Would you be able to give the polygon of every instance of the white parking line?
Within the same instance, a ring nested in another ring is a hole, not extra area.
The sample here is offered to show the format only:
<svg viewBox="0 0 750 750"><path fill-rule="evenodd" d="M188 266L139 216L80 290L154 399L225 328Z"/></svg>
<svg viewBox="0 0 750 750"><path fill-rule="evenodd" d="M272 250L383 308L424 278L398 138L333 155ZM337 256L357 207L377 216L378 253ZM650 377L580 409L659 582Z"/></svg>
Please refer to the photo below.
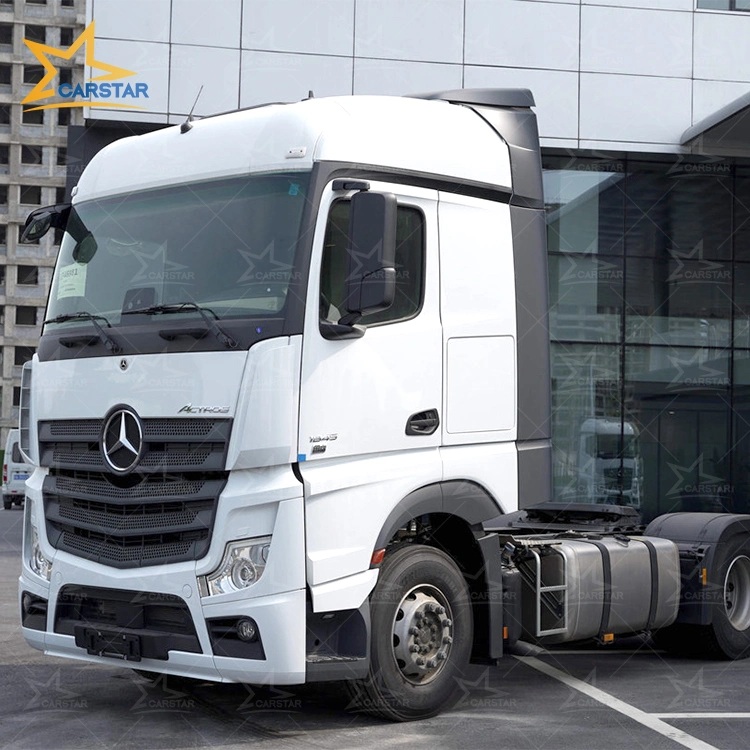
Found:
<svg viewBox="0 0 750 750"><path fill-rule="evenodd" d="M638 650L626 649L611 649L604 647L600 649L556 649L546 650L542 653L553 656L558 655L625 655L648 654L657 653L657 651L651 648ZM662 653L660 650L658 653Z"/></svg>
<svg viewBox="0 0 750 750"><path fill-rule="evenodd" d="M686 712L684 713L654 713L650 715L663 719L750 719L750 712L726 712L722 713L718 712L694 712L690 713Z"/></svg>
<svg viewBox="0 0 750 750"><path fill-rule="evenodd" d="M514 656L520 662L586 695L648 728L692 750L720 750L711 745L668 724L657 716L645 712L618 699L606 692L549 665L534 656Z"/></svg>

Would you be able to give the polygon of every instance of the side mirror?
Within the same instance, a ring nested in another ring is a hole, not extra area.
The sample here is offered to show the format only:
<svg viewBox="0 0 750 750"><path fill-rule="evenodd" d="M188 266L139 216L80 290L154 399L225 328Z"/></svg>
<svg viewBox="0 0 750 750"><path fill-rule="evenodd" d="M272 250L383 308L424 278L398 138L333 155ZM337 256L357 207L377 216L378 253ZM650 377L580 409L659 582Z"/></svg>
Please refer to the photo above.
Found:
<svg viewBox="0 0 750 750"><path fill-rule="evenodd" d="M397 213L397 201L393 194L358 192L352 197L347 252L347 273L345 306L347 313L339 323L350 326L365 315L386 309L392 304L395 296L396 277L395 264Z"/></svg>
<svg viewBox="0 0 750 750"><path fill-rule="evenodd" d="M66 225L71 208L71 204L57 204L59 205L50 206L37 209L31 212L26 220L24 228L19 241L22 244L27 244L34 243L46 235L51 228L57 228L64 229Z"/></svg>

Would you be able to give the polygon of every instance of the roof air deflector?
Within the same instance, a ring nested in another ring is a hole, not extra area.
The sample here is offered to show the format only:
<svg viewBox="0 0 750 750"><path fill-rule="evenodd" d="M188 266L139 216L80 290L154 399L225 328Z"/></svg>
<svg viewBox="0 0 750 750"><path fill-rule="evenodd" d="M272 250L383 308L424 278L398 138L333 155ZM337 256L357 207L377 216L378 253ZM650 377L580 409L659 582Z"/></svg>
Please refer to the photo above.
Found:
<svg viewBox="0 0 750 750"><path fill-rule="evenodd" d="M507 108L516 107L529 108L535 106L534 96L529 89L515 88L478 88L476 89L458 89L410 95L410 98L433 100L443 100L451 103L498 108Z"/></svg>

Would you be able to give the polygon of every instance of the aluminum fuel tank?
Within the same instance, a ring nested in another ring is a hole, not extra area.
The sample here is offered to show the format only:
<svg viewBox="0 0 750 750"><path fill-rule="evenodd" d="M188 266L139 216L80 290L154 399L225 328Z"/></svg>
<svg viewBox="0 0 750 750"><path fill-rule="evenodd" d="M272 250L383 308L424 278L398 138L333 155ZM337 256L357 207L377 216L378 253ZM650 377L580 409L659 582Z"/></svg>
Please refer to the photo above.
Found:
<svg viewBox="0 0 750 750"><path fill-rule="evenodd" d="M525 638L547 643L568 642L611 634L635 633L667 626L675 621L680 601L680 566L677 546L669 540L657 538L614 536L564 538L548 547L538 548L523 562L523 629Z"/></svg>

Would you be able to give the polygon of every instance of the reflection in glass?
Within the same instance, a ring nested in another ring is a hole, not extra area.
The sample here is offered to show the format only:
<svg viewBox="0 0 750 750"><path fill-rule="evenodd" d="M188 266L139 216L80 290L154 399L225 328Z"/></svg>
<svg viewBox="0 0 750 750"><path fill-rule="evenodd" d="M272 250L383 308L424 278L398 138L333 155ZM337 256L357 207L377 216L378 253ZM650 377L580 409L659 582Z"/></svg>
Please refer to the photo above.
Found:
<svg viewBox="0 0 750 750"><path fill-rule="evenodd" d="M549 256L550 329L552 338L556 340L606 342L615 342L621 338L621 322L623 299L623 275L622 259L614 256L587 256L555 254Z"/></svg>
<svg viewBox="0 0 750 750"><path fill-rule="evenodd" d="M646 521L663 513L679 511L719 511L732 509L734 501L730 483L729 403L729 357L726 351L707 352L701 349L655 347L627 347L625 354L625 384L624 421L632 425L639 435L639 450L643 460L642 513Z"/></svg>
<svg viewBox="0 0 750 750"><path fill-rule="evenodd" d="M638 160L545 157L548 225L553 408L554 495L558 501L625 504L641 508L645 521L669 511L746 511L750 506L750 262L750 168L715 159L677 157L671 162L643 157ZM730 388L731 361L736 382Z"/></svg>
<svg viewBox="0 0 750 750"><path fill-rule="evenodd" d="M552 344L554 494L557 499L572 502L621 502L621 415L620 350L617 346L577 344Z"/></svg>
<svg viewBox="0 0 750 750"><path fill-rule="evenodd" d="M723 347L729 344L731 328L731 264L726 261L690 261L678 259L628 258L627 263L626 296L626 341L631 342L677 346Z"/></svg>
<svg viewBox="0 0 750 750"><path fill-rule="evenodd" d="M676 163L629 162L625 190L628 197L625 228L626 253L630 256L642 256L674 261L731 259L732 186L731 169L728 163L712 161L692 162L679 159Z"/></svg>
<svg viewBox="0 0 750 750"><path fill-rule="evenodd" d="M625 176L623 162L602 162L589 159L574 159L548 158L545 161L544 186L548 228L548 248L550 252L577 253L583 255L610 254L622 254L622 220L624 197L621 184Z"/></svg>

